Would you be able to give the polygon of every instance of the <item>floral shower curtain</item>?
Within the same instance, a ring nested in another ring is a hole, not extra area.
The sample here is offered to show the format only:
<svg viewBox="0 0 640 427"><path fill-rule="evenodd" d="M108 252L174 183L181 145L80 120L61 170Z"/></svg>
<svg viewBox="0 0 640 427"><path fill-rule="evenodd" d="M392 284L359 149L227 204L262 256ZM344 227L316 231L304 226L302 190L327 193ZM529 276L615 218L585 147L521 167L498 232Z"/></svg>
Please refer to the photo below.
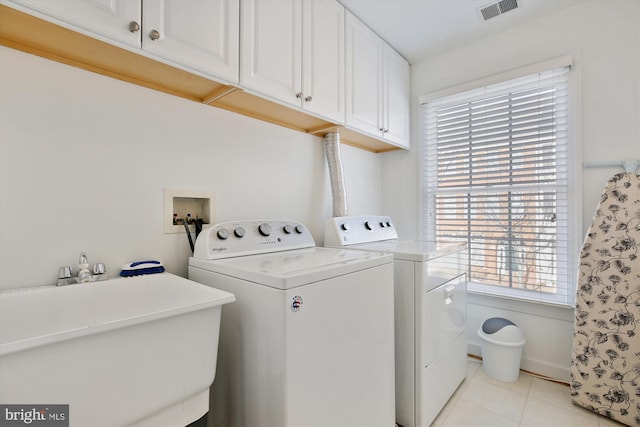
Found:
<svg viewBox="0 0 640 427"><path fill-rule="evenodd" d="M640 426L640 176L632 173L621 173L611 178L604 191L581 250L578 280L572 360L571 365L571 393L573 402L600 414L630 426Z"/></svg>

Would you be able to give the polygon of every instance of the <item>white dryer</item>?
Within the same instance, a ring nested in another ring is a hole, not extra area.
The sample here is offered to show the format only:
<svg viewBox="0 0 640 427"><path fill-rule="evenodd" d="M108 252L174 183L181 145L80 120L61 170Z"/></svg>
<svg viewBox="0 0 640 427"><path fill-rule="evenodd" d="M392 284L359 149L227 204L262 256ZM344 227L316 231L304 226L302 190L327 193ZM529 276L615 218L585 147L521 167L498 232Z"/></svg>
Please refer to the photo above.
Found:
<svg viewBox="0 0 640 427"><path fill-rule="evenodd" d="M325 247L339 247L365 251L390 253L394 255L395 300L396 422L402 427L425 427L430 425L465 377L467 369L466 318L466 277L464 270L466 255L466 244L438 246L431 242L399 239L395 227L388 216L353 216L332 218L327 222L325 230Z"/></svg>
<svg viewBox="0 0 640 427"><path fill-rule="evenodd" d="M189 261L189 279L235 294L236 302L222 310L217 376L212 387L209 425L228 427L240 426L317 427L367 426L393 427L395 417L394 370L393 257L387 254L317 247L309 231L301 224L291 221L239 221L219 224L203 231L196 241L194 255Z"/></svg>

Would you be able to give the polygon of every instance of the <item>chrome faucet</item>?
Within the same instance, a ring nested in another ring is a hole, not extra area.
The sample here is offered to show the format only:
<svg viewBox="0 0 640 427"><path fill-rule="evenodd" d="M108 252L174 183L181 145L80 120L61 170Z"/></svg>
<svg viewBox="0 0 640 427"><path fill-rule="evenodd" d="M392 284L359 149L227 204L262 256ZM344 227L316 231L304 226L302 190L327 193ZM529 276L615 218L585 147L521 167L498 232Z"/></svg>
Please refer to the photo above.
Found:
<svg viewBox="0 0 640 427"><path fill-rule="evenodd" d="M89 264L87 254L83 251L79 257L78 272L77 276L73 277L73 269L69 266L60 267L57 282L57 286L63 286L72 284L85 283L104 280L108 279L105 264L101 263L96 263L93 267L92 273L89 269Z"/></svg>

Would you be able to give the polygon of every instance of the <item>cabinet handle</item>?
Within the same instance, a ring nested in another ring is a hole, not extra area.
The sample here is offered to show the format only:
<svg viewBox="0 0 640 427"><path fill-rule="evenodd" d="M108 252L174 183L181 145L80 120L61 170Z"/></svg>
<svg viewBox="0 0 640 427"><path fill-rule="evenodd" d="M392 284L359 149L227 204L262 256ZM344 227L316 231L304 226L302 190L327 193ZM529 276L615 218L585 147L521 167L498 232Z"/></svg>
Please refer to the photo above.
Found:
<svg viewBox="0 0 640 427"><path fill-rule="evenodd" d="M445 300L445 304L448 305L452 303L455 292L455 285L451 285L446 288L445 289L444 296Z"/></svg>
<svg viewBox="0 0 640 427"><path fill-rule="evenodd" d="M298 92L296 95L297 100L298 99L301 99L303 97L303 93L302 92Z"/></svg>
<svg viewBox="0 0 640 427"><path fill-rule="evenodd" d="M160 37L160 33L156 30L152 30L149 34L150 39L156 41L154 40L158 40Z"/></svg>
<svg viewBox="0 0 640 427"><path fill-rule="evenodd" d="M131 21L128 26L128 28L130 32L135 33L139 31L140 29L140 24L135 21Z"/></svg>
<svg viewBox="0 0 640 427"><path fill-rule="evenodd" d="M384 129L383 131L384 133L388 133L389 131L388 127L387 129Z"/></svg>
<svg viewBox="0 0 640 427"><path fill-rule="evenodd" d="M308 96L304 98L305 102L307 102L307 103L312 101L312 97L310 96Z"/></svg>

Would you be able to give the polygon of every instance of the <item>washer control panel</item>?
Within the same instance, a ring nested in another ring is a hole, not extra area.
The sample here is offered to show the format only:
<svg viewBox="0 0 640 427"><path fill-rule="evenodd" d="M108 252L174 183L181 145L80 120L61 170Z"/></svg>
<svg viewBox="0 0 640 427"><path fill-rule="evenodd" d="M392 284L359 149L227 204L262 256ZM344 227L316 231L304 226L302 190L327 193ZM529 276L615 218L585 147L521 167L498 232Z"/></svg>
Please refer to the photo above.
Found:
<svg viewBox="0 0 640 427"><path fill-rule="evenodd" d="M193 258L209 260L257 254L312 247L316 246L315 242L309 230L303 225L295 221L275 220L248 220L228 222L217 224L202 231L196 240Z"/></svg>
<svg viewBox="0 0 640 427"><path fill-rule="evenodd" d="M345 216L343 217L335 217L328 220L325 226L325 246L331 246L336 247L362 243L376 242L398 238L397 232L389 216Z"/></svg>

